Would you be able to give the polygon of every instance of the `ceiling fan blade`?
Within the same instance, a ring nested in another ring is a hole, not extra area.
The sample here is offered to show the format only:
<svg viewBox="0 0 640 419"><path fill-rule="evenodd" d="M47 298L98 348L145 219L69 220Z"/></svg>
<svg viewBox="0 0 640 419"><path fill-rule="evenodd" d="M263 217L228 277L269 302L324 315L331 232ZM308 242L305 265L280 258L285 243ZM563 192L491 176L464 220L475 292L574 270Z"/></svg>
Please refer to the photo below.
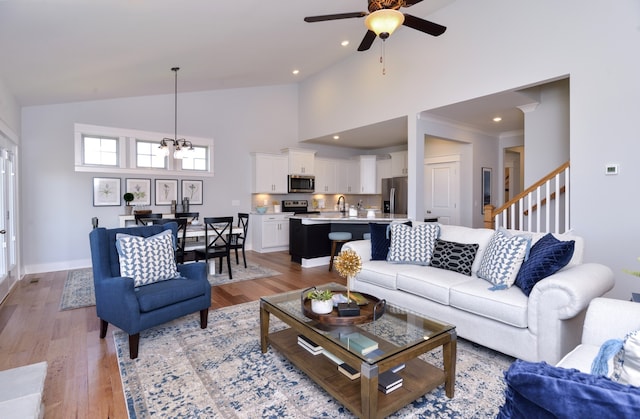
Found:
<svg viewBox="0 0 640 419"><path fill-rule="evenodd" d="M446 27L411 15L405 13L404 15L405 19L403 25L407 26L413 29L429 34L433 36L438 36L442 34L446 31Z"/></svg>
<svg viewBox="0 0 640 419"><path fill-rule="evenodd" d="M369 49L372 45L375 40L376 36L375 32L368 30L363 39L357 50L360 51L365 51Z"/></svg>
<svg viewBox="0 0 640 419"><path fill-rule="evenodd" d="M304 20L306 22L316 22L333 20L353 18L360 18L365 16L369 13L363 12L353 12L349 13L346 13L316 16L305 17Z"/></svg>
<svg viewBox="0 0 640 419"><path fill-rule="evenodd" d="M423 0L405 0L403 8L404 7L409 7L422 1Z"/></svg>

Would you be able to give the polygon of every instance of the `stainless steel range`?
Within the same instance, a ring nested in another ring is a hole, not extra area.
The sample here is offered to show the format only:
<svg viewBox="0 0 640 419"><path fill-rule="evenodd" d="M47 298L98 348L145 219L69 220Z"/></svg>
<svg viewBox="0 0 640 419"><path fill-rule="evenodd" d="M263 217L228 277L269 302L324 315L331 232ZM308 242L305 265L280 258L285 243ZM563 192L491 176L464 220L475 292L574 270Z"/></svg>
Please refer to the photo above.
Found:
<svg viewBox="0 0 640 419"><path fill-rule="evenodd" d="M282 212L294 212L294 214L319 214L319 211L308 211L308 200L282 200Z"/></svg>

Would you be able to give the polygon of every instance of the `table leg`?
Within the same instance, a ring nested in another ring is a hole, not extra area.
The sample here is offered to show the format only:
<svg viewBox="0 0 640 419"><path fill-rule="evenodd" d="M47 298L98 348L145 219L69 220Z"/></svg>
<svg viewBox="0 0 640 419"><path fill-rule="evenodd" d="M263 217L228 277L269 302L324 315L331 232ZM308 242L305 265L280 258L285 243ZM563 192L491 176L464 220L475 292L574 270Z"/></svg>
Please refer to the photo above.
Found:
<svg viewBox="0 0 640 419"><path fill-rule="evenodd" d="M457 335L455 330L449 331L450 341L443 345L443 358L445 377L445 392L448 398L453 398L454 396L455 372L457 348Z"/></svg>
<svg viewBox="0 0 640 419"><path fill-rule="evenodd" d="M267 347L267 337L269 332L269 328L270 314L265 308L263 303L261 300L260 305L260 335L261 349L262 353L266 353L268 348Z"/></svg>
<svg viewBox="0 0 640 419"><path fill-rule="evenodd" d="M360 380L361 386L361 395L362 417L365 418L372 418L376 417L378 400L378 379L379 371L377 365L373 365L363 362L361 365L361 376Z"/></svg>

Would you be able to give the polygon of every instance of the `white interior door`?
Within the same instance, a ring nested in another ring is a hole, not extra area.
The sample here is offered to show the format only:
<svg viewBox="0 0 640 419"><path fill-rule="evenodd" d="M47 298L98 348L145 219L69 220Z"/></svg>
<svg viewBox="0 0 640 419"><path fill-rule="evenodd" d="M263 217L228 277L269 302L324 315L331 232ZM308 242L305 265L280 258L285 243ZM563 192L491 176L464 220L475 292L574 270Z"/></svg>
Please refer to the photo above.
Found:
<svg viewBox="0 0 640 419"><path fill-rule="evenodd" d="M425 218L437 218L439 223L458 225L460 220L459 197L460 193L459 176L459 160L456 156L445 161L427 161L424 172L425 180Z"/></svg>

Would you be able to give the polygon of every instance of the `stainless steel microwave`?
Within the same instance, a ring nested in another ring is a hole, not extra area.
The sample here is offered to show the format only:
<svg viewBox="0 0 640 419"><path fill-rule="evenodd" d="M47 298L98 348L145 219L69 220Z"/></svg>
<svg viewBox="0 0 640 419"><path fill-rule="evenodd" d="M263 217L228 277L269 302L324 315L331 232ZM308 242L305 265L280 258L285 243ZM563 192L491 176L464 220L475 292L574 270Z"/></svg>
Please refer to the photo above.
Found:
<svg viewBox="0 0 640 419"><path fill-rule="evenodd" d="M315 193L315 176L309 175L288 175L288 193Z"/></svg>

